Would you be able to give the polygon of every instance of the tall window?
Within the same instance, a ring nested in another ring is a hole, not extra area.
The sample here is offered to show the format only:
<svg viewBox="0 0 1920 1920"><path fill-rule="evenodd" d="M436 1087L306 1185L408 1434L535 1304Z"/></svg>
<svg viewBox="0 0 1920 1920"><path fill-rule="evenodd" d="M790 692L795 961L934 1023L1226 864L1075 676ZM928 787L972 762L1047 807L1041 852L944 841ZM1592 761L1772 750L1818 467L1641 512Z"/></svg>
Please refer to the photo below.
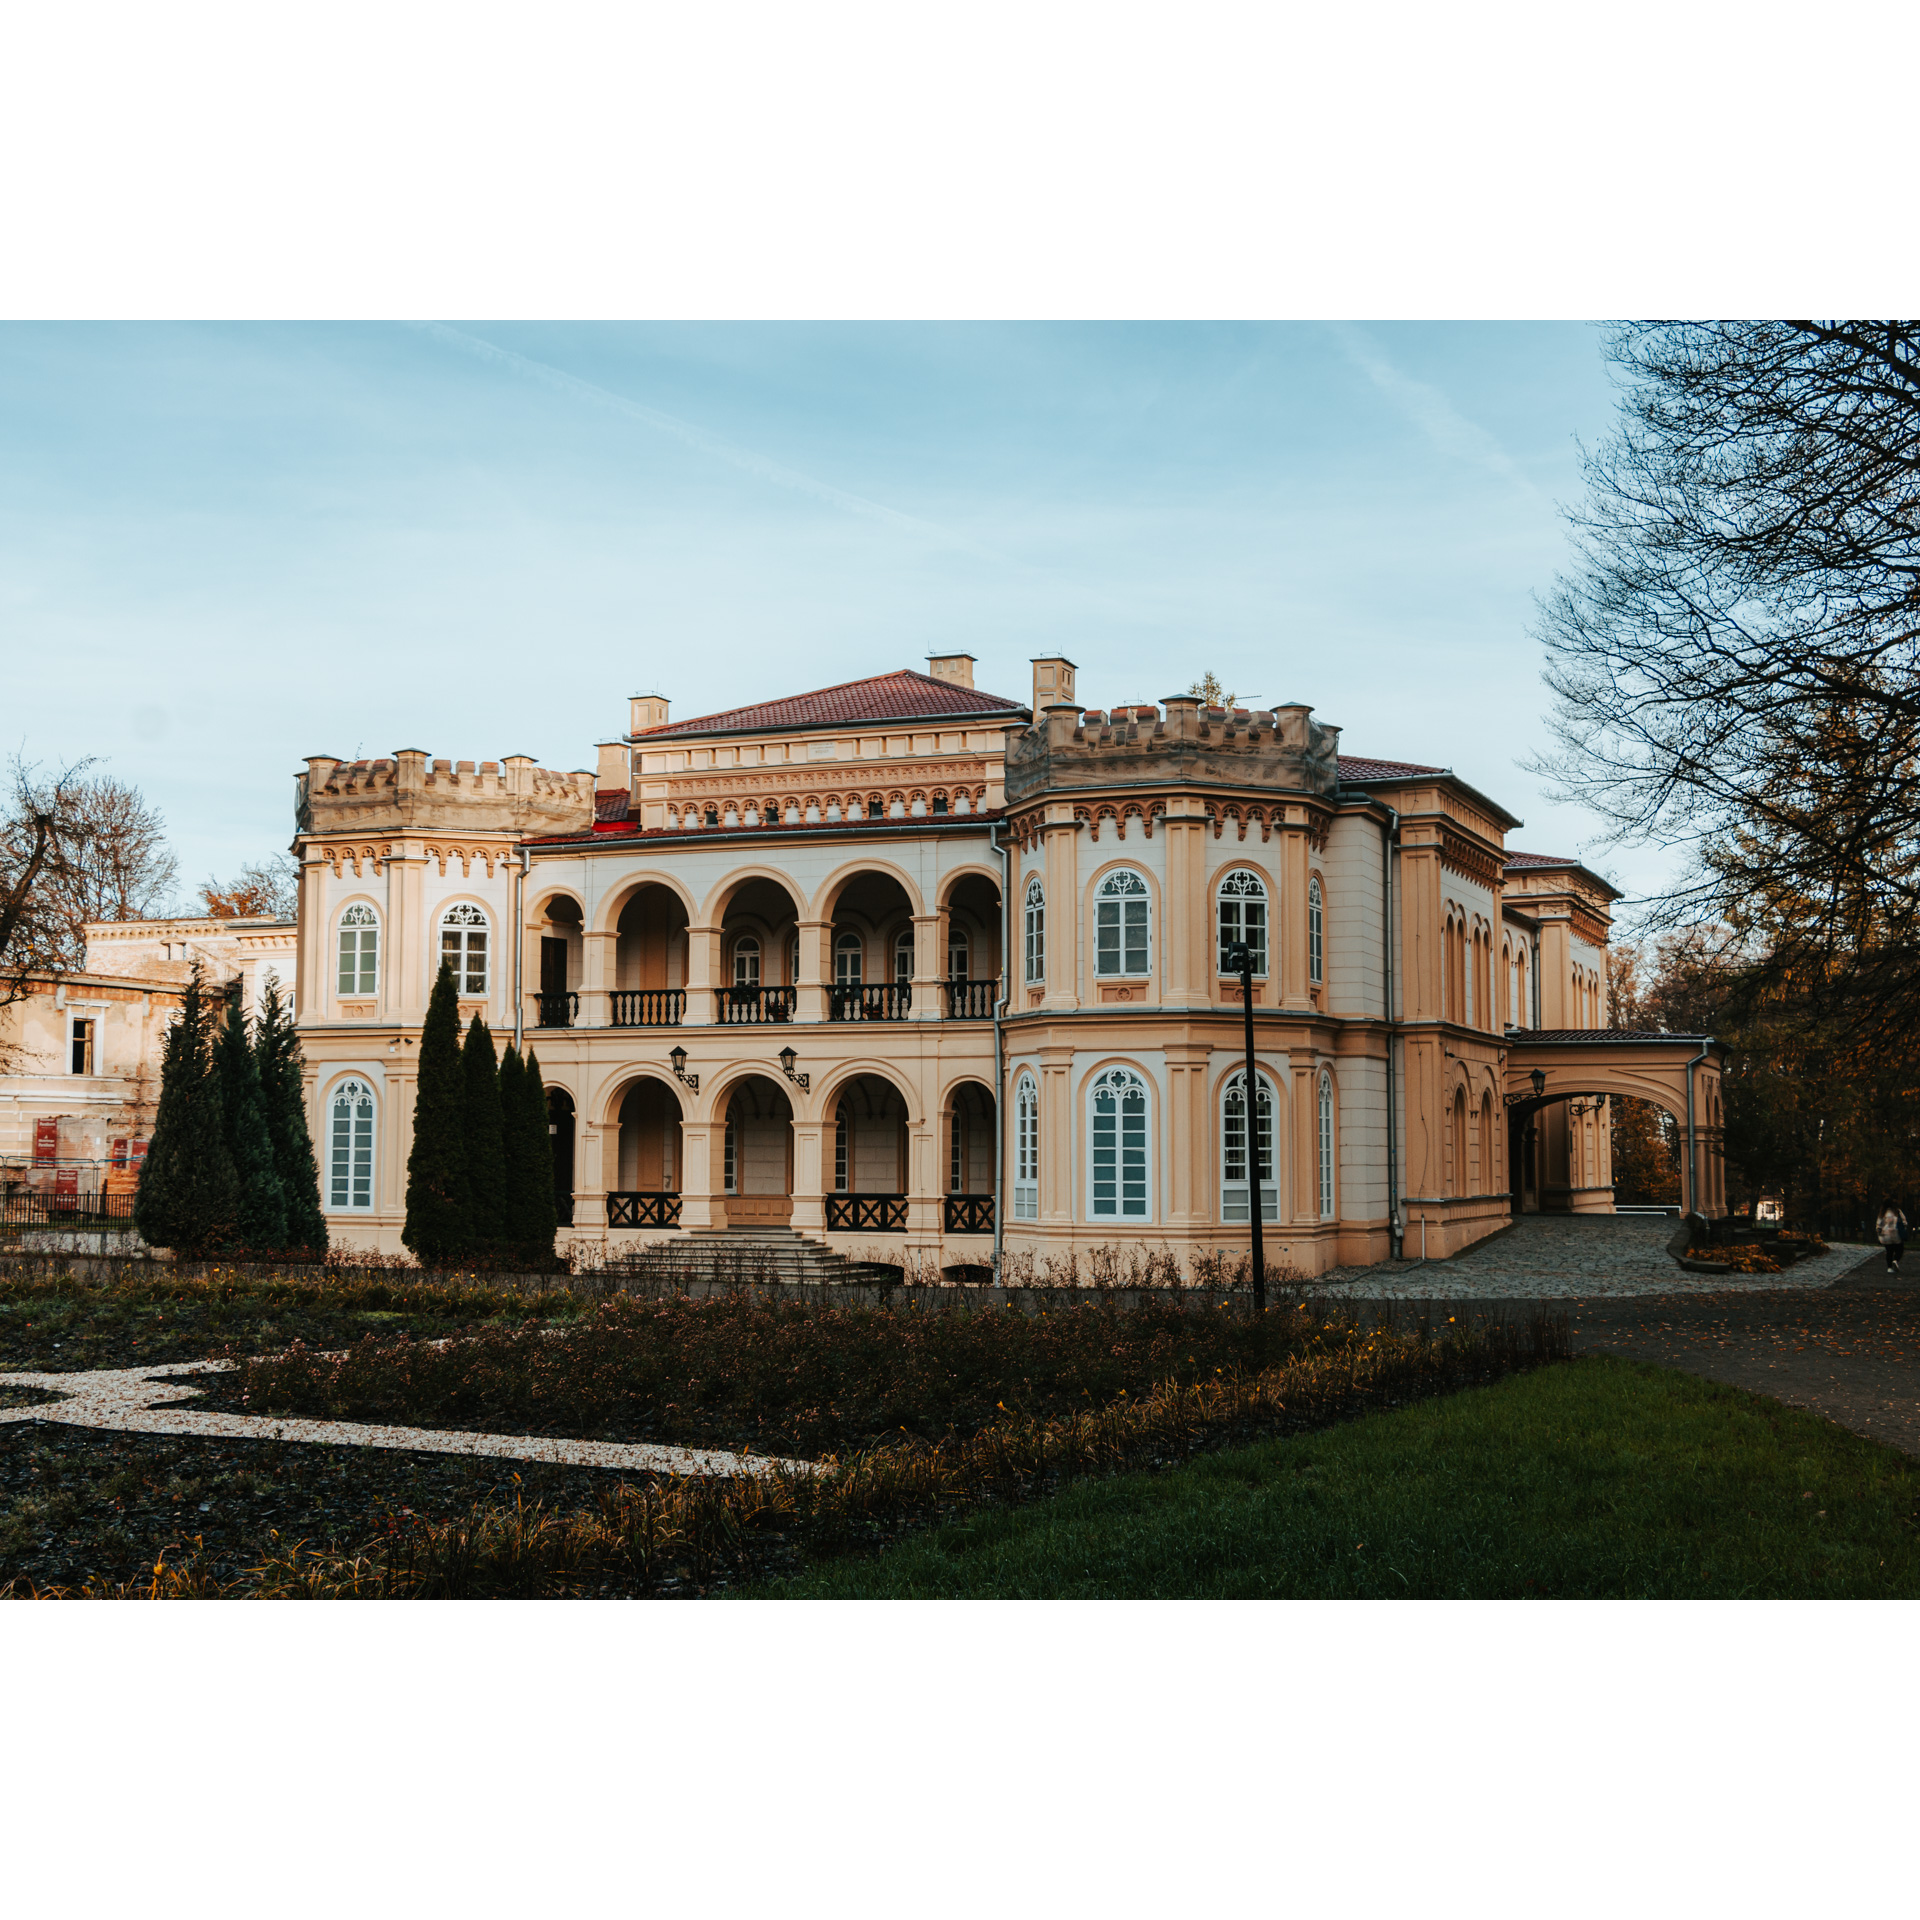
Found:
<svg viewBox="0 0 1920 1920"><path fill-rule="evenodd" d="M737 1193L737 1153L736 1124L733 1110L730 1104L724 1128L723 1155L723 1192L730 1194Z"/></svg>
<svg viewBox="0 0 1920 1920"><path fill-rule="evenodd" d="M970 976L970 950L968 936L964 928L958 927L950 922L948 936L948 979L956 981L966 981Z"/></svg>
<svg viewBox="0 0 1920 1920"><path fill-rule="evenodd" d="M967 1125L964 1111L956 1099L949 1111L949 1193L966 1192L967 1144Z"/></svg>
<svg viewBox="0 0 1920 1920"><path fill-rule="evenodd" d="M70 1071L76 1075L92 1075L95 1071L95 1046L96 1024L92 1018L75 1016L71 1019L70 1040Z"/></svg>
<svg viewBox="0 0 1920 1920"><path fill-rule="evenodd" d="M1150 971L1149 892L1144 878L1135 871L1120 869L1108 875L1099 888L1096 903L1095 972L1103 976L1146 976Z"/></svg>
<svg viewBox="0 0 1920 1920"><path fill-rule="evenodd" d="M1015 1089L1014 1217L1023 1220L1036 1220L1038 1212L1038 1104L1037 1087L1031 1076L1022 1075Z"/></svg>
<svg viewBox="0 0 1920 1920"><path fill-rule="evenodd" d="M1114 1066L1098 1074L1091 1087L1091 1119L1090 1214L1096 1219L1146 1220L1149 1216L1148 1178L1147 1087L1141 1076L1130 1068Z"/></svg>
<svg viewBox="0 0 1920 1920"><path fill-rule="evenodd" d="M1320 1214L1323 1219L1333 1217L1335 1206L1335 1173L1334 1096L1331 1075L1323 1071L1320 1077L1318 1093L1318 1174Z"/></svg>
<svg viewBox="0 0 1920 1920"><path fill-rule="evenodd" d="M894 951L894 977L896 984L909 985L913 977L915 953L915 932L909 925L896 936Z"/></svg>
<svg viewBox="0 0 1920 1920"><path fill-rule="evenodd" d="M1222 1221L1242 1224L1251 1218L1247 1136L1246 1079L1244 1068L1230 1077L1224 1090L1222 1116ZM1274 1153L1274 1107L1272 1089L1263 1076L1258 1078L1255 1099L1255 1127L1261 1195L1261 1220L1272 1221L1279 1219Z"/></svg>
<svg viewBox="0 0 1920 1920"><path fill-rule="evenodd" d="M330 1100L328 1138L329 1162L329 1209L335 1211L367 1211L373 1205L374 1099L367 1084L350 1078L335 1089Z"/></svg>
<svg viewBox="0 0 1920 1920"><path fill-rule="evenodd" d="M488 991L488 923L480 908L462 902L452 907L443 915L441 925L441 959L451 966L457 994L480 995Z"/></svg>
<svg viewBox="0 0 1920 1920"><path fill-rule="evenodd" d="M1030 878L1025 891L1024 906L1025 976L1029 984L1042 984L1045 976L1045 901L1042 883L1037 875Z"/></svg>
<svg viewBox="0 0 1920 1920"><path fill-rule="evenodd" d="M834 1191L845 1192L850 1190L849 1170L850 1126L846 1104L842 1102L836 1109L834 1144Z"/></svg>
<svg viewBox="0 0 1920 1920"><path fill-rule="evenodd" d="M338 992L342 995L369 995L377 992L377 974L379 929L376 915L370 906L357 903L348 907L340 918L338 951Z"/></svg>
<svg viewBox="0 0 1920 1920"><path fill-rule="evenodd" d="M1229 957L1232 946L1244 940L1252 951L1254 976L1265 979L1268 970L1267 947L1268 898L1266 886L1258 875L1248 870L1237 870L1227 874L1218 887L1219 972L1224 975L1238 972Z"/></svg>
<svg viewBox="0 0 1920 1920"><path fill-rule="evenodd" d="M834 959L834 976L836 984L844 986L861 984L863 976L863 952L861 937L855 932L843 932L836 937Z"/></svg>
<svg viewBox="0 0 1920 1920"><path fill-rule="evenodd" d="M1308 944L1309 978L1311 985L1321 985L1324 980L1324 909L1322 888L1318 876L1310 878L1308 897Z"/></svg>
<svg viewBox="0 0 1920 1920"><path fill-rule="evenodd" d="M751 935L743 935L735 941L733 961L733 984L737 987L753 988L761 985L761 951L758 939Z"/></svg>

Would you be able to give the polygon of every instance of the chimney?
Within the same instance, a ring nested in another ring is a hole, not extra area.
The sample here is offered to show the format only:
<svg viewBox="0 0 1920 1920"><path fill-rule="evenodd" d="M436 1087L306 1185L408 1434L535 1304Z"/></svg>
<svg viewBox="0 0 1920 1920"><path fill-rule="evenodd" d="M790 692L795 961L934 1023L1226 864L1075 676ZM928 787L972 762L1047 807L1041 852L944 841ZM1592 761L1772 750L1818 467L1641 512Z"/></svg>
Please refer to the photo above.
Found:
<svg viewBox="0 0 1920 1920"><path fill-rule="evenodd" d="M623 741L604 741L596 744L597 764L594 778L596 789L603 792L628 789L630 785L631 754Z"/></svg>
<svg viewBox="0 0 1920 1920"><path fill-rule="evenodd" d="M928 655L930 676L938 680L968 688L974 687L973 669L975 656L967 653Z"/></svg>
<svg viewBox="0 0 1920 1920"><path fill-rule="evenodd" d="M1075 664L1063 656L1041 656L1033 658L1033 687L1032 710L1037 718L1044 708L1054 705L1072 703L1075 698Z"/></svg>
<svg viewBox="0 0 1920 1920"><path fill-rule="evenodd" d="M655 694L637 694L630 697L630 733L635 734L665 725L668 719L669 703L666 698Z"/></svg>

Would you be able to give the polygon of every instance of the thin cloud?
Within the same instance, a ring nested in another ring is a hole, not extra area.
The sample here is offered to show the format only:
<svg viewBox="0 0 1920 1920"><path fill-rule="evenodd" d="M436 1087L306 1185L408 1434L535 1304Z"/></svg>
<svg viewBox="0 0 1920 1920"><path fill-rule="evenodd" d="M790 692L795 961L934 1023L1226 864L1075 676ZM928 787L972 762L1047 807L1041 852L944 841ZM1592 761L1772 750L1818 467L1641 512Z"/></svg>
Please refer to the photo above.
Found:
<svg viewBox="0 0 1920 1920"><path fill-rule="evenodd" d="M805 495L844 512L986 558L994 557L960 534L837 487L727 441L694 424L567 373L548 364L498 346L442 322L411 323L433 339L482 362L499 367L559 393L620 414L766 482Z"/></svg>
<svg viewBox="0 0 1920 1920"><path fill-rule="evenodd" d="M1504 477L1538 499L1537 489L1492 434L1460 413L1441 390L1404 374L1384 357L1357 327L1336 323L1330 329L1348 359L1366 375L1372 383L1441 453Z"/></svg>

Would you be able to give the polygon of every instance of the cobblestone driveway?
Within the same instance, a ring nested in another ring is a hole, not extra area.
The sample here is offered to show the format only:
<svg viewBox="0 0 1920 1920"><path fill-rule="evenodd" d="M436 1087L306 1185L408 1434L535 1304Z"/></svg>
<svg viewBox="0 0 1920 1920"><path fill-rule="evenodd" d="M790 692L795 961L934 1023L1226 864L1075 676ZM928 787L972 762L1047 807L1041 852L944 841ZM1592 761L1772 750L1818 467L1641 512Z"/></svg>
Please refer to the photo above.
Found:
<svg viewBox="0 0 1920 1920"><path fill-rule="evenodd" d="M1780 1275L1709 1277L1684 1273L1664 1250L1678 1222L1667 1216L1524 1216L1506 1233L1449 1261L1411 1262L1341 1270L1322 1283L1328 1290L1355 1298L1466 1299L1530 1298L1591 1299L1656 1294L1716 1294L1824 1289L1874 1255L1868 1248L1835 1245L1826 1255L1798 1263Z"/></svg>

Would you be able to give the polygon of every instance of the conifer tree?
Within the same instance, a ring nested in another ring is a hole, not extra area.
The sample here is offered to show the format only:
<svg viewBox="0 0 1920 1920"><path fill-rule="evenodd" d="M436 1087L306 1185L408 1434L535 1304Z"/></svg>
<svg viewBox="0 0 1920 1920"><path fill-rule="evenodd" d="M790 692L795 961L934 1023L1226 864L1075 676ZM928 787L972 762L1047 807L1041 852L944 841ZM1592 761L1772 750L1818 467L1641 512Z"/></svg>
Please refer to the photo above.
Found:
<svg viewBox="0 0 1920 1920"><path fill-rule="evenodd" d="M192 968L181 1012L168 1031L163 1055L161 1092L154 1128L135 1197L135 1225L146 1242L195 1257L232 1240L237 1229L238 1201L237 1180L227 1143L221 1088L213 1067L205 973L197 961Z"/></svg>
<svg viewBox="0 0 1920 1920"><path fill-rule="evenodd" d="M473 1236L466 1164L465 1091L455 984L450 965L443 960L433 989L420 1040L413 1138L408 1163L407 1208L402 1240L424 1263L443 1264L458 1260L470 1250Z"/></svg>
<svg viewBox="0 0 1920 1920"><path fill-rule="evenodd" d="M523 1062L515 1059L512 1080L518 1082L515 1108L507 1111L507 1239L518 1253L543 1267L552 1260L557 1221L553 1198L553 1162L545 1095L536 1055L529 1050ZM503 1089L510 1081L503 1067Z"/></svg>
<svg viewBox="0 0 1920 1920"><path fill-rule="evenodd" d="M308 1123L301 1050L290 1003L282 1000L275 977L268 976L254 1038L256 1065L286 1211L285 1245L324 1254L328 1244L327 1226L321 1207L317 1163Z"/></svg>
<svg viewBox="0 0 1920 1920"><path fill-rule="evenodd" d="M477 1247L492 1248L504 1238L506 1221L506 1166L500 1077L491 1033L476 1012L466 1034L462 1060L465 1091L465 1138L473 1236Z"/></svg>
<svg viewBox="0 0 1920 1920"><path fill-rule="evenodd" d="M213 1048L227 1142L237 1182L235 1242L238 1248L256 1251L278 1250L286 1243L286 1211L254 1051L249 1038L238 981L227 989L225 1026Z"/></svg>

